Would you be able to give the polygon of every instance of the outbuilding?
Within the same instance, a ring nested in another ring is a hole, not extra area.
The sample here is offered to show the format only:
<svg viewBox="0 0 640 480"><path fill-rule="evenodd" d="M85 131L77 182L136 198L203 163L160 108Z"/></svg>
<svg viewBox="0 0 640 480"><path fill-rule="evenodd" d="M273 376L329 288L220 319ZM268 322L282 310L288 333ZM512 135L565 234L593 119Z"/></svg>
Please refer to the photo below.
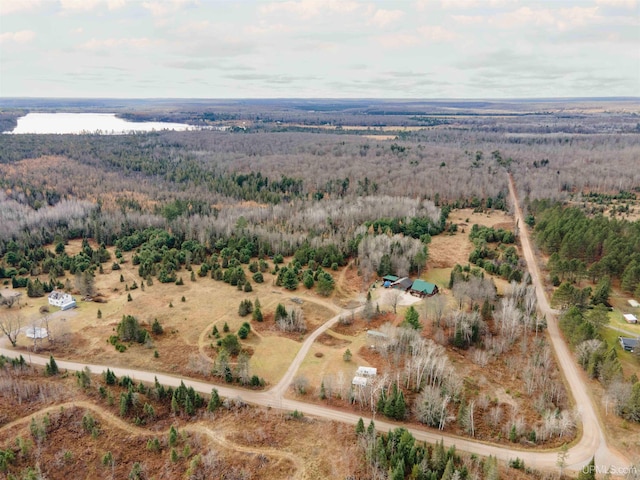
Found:
<svg viewBox="0 0 640 480"><path fill-rule="evenodd" d="M629 323L636 324L638 321L637 317L635 315L631 314L623 314L624 319Z"/></svg>
<svg viewBox="0 0 640 480"><path fill-rule="evenodd" d="M356 372L356 376L367 377L375 377L377 374L377 368L371 367L359 366Z"/></svg>
<svg viewBox="0 0 640 480"><path fill-rule="evenodd" d="M630 352L633 352L636 346L637 346L638 340L633 338L622 337L618 337L620 343L623 350Z"/></svg>
<svg viewBox="0 0 640 480"><path fill-rule="evenodd" d="M398 280L398 277L394 275L387 275L382 278L383 285L385 288L389 288L390 285L394 282Z"/></svg>
<svg viewBox="0 0 640 480"><path fill-rule="evenodd" d="M352 381L352 386L366 387L368 383L368 379L365 377L359 376L355 376Z"/></svg>
<svg viewBox="0 0 640 480"><path fill-rule="evenodd" d="M390 284L390 287L405 291L409 291L413 283L413 282L410 278L406 277L403 277Z"/></svg>

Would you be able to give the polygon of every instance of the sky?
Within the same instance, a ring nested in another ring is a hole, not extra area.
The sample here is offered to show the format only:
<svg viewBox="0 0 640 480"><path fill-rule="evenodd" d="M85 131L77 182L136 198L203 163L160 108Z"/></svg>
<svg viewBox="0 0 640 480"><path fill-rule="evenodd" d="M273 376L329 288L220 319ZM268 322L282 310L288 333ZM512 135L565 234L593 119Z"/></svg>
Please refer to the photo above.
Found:
<svg viewBox="0 0 640 480"><path fill-rule="evenodd" d="M201 98L526 98L640 96L640 0L157 0L0 0L0 97Z"/></svg>

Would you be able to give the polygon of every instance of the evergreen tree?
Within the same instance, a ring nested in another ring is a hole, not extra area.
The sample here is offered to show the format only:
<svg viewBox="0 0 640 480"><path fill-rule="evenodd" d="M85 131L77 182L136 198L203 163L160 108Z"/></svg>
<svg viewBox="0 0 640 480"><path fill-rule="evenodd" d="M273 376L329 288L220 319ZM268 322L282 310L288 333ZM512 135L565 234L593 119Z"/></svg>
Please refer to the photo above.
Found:
<svg viewBox="0 0 640 480"><path fill-rule="evenodd" d="M596 480L596 475L595 460L593 456L588 465L581 469L578 475L577 480Z"/></svg>
<svg viewBox="0 0 640 480"><path fill-rule="evenodd" d="M350 362L352 358L352 354L348 348L344 353L343 356L343 360L346 362Z"/></svg>
<svg viewBox="0 0 640 480"><path fill-rule="evenodd" d="M283 305L279 303L276 308L275 315L275 322L277 323L279 319L286 318L288 316L286 309Z"/></svg>
<svg viewBox="0 0 640 480"><path fill-rule="evenodd" d="M394 402L394 411L396 420L404 420L406 415L406 403L403 392L400 390L397 395Z"/></svg>
<svg viewBox="0 0 640 480"><path fill-rule="evenodd" d="M117 382L117 378L113 371L109 370L108 368L104 375L106 384L109 385L115 385Z"/></svg>
<svg viewBox="0 0 640 480"><path fill-rule="evenodd" d="M217 410L221 405L221 402L217 389L213 388L211 394L207 407L208 412L213 412Z"/></svg>
<svg viewBox="0 0 640 480"><path fill-rule="evenodd" d="M157 318L155 318L153 323L152 326L152 333L156 335L160 335L163 334L163 328L159 322Z"/></svg>
<svg viewBox="0 0 640 480"><path fill-rule="evenodd" d="M53 376L58 375L59 371L59 369L55 360L52 355L50 355L50 359L48 363L45 366L45 374L48 376Z"/></svg>
<svg viewBox="0 0 640 480"><path fill-rule="evenodd" d="M177 443L178 437L178 433L175 427L172 425L170 428L168 438L168 446L170 447L174 447Z"/></svg>
<svg viewBox="0 0 640 480"><path fill-rule="evenodd" d="M252 318L254 321L261 322L263 321L263 313L262 315L260 304L258 299L257 298L254 304L254 309L252 314Z"/></svg>
<svg viewBox="0 0 640 480"><path fill-rule="evenodd" d="M412 305L406 310L405 316L404 323L412 328L416 330L422 330L422 325L419 320L419 314L417 310Z"/></svg>
<svg viewBox="0 0 640 480"><path fill-rule="evenodd" d="M355 431L357 436L364 434L365 430L364 422L362 418L360 417L356 425Z"/></svg>

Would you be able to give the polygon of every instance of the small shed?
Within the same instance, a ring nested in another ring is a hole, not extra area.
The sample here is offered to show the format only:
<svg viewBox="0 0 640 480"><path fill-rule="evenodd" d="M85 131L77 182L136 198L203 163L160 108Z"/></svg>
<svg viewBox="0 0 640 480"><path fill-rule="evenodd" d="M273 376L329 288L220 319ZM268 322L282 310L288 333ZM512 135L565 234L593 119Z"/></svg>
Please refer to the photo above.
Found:
<svg viewBox="0 0 640 480"><path fill-rule="evenodd" d="M409 278L407 277L403 277L390 284L391 287L394 288L405 291L408 291L411 287L413 283L413 281Z"/></svg>
<svg viewBox="0 0 640 480"><path fill-rule="evenodd" d="M631 307L636 308L640 307L640 303L634 299L632 299L628 300L628 302Z"/></svg>
<svg viewBox="0 0 640 480"><path fill-rule="evenodd" d="M410 290L410 293L415 296L423 297L428 296L432 296L438 293L438 287L434 284L420 279L416 279L413 283Z"/></svg>
<svg viewBox="0 0 640 480"><path fill-rule="evenodd" d="M371 367L359 366L356 372L356 376L367 377L375 377L377 374L377 369L373 367Z"/></svg>
<svg viewBox="0 0 640 480"><path fill-rule="evenodd" d="M368 383L368 379L365 377L359 376L355 376L352 381L352 386L366 387Z"/></svg>
<svg viewBox="0 0 640 480"><path fill-rule="evenodd" d="M387 275L382 278L383 284L384 287L387 288L394 282L398 280L398 277L394 275Z"/></svg>
<svg viewBox="0 0 640 480"><path fill-rule="evenodd" d="M42 328L33 326L26 329L25 334L27 337L36 340L43 339L48 337L48 332L46 328Z"/></svg>
<svg viewBox="0 0 640 480"><path fill-rule="evenodd" d="M637 317L635 315L631 314L623 314L624 319L629 323L636 324L638 321Z"/></svg>

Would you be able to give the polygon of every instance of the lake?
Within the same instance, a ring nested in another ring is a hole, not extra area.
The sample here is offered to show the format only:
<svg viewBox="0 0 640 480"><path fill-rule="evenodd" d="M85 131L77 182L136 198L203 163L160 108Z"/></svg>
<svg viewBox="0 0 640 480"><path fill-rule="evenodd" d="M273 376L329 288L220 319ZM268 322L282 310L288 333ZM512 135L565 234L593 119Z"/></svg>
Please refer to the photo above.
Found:
<svg viewBox="0 0 640 480"><path fill-rule="evenodd" d="M145 132L163 130L185 130L197 128L186 124L163 122L131 122L118 118L114 114L106 113L30 113L25 116L18 118L16 128L10 132L5 132L12 134L67 134L98 133L106 135L121 134L136 132Z"/></svg>

